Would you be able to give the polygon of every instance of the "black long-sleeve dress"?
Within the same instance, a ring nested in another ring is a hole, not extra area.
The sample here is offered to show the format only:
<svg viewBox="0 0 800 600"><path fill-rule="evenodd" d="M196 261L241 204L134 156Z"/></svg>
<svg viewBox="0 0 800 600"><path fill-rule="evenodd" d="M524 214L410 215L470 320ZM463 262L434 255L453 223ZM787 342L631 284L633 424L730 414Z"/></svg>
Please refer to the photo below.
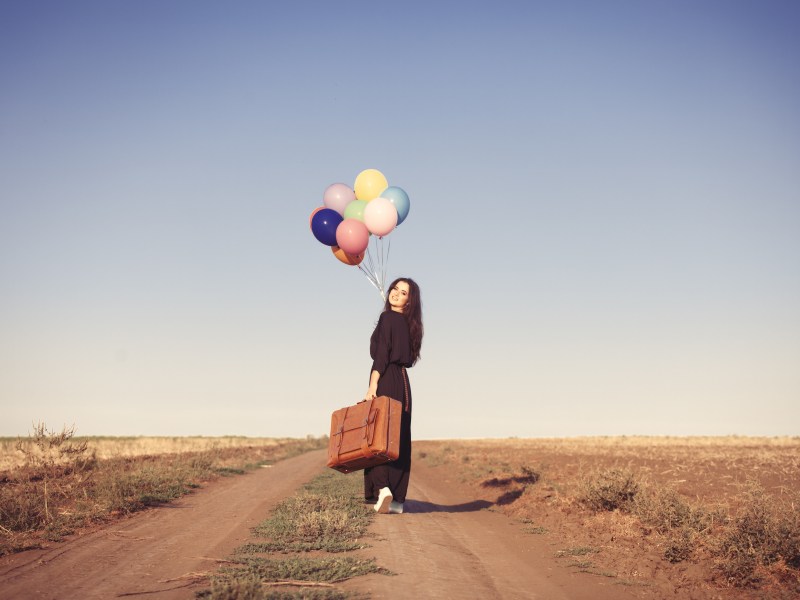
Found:
<svg viewBox="0 0 800 600"><path fill-rule="evenodd" d="M377 499L379 490L384 487L389 487L392 492L394 501L401 503L405 501L409 482L411 462L411 390L406 369L412 366L411 339L408 324L403 314L390 309L382 313L370 340L370 354L373 360L371 371L377 371L380 375L377 390L377 396L388 396L402 402L400 453L397 460L364 470L365 497L368 501Z"/></svg>

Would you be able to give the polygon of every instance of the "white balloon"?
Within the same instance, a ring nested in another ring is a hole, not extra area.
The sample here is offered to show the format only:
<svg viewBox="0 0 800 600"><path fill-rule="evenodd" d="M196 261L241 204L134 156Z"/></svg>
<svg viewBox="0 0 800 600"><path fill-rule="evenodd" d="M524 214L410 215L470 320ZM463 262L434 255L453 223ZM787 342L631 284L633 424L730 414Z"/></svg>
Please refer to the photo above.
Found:
<svg viewBox="0 0 800 600"><path fill-rule="evenodd" d="M368 202L364 210L364 222L371 234L381 237L387 235L396 227L398 219L398 214L396 209L392 202L386 198L378 197Z"/></svg>

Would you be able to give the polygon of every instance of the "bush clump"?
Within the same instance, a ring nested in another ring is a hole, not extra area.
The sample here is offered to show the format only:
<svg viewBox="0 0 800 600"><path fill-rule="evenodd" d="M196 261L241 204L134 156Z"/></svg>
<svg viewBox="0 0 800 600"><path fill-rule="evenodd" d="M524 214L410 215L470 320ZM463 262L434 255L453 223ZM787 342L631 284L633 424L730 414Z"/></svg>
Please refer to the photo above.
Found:
<svg viewBox="0 0 800 600"><path fill-rule="evenodd" d="M632 472L628 470L619 468L613 468L596 473L583 481L578 497L579 501L593 510L600 511L627 510L631 507L640 489L640 485Z"/></svg>
<svg viewBox="0 0 800 600"><path fill-rule="evenodd" d="M719 539L713 546L716 557L715 566L728 584L741 587L753 587L763 580L770 568L794 571L794 579L798 578L797 570L800 566L800 520L795 506L778 503L757 484L749 484L744 495L744 500L737 514L725 527Z"/></svg>

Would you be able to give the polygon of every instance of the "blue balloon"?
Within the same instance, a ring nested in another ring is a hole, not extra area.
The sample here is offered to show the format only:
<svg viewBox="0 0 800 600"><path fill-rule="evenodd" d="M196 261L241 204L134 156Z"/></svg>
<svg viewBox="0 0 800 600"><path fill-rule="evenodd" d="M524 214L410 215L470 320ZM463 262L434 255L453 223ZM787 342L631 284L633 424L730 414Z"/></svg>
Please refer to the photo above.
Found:
<svg viewBox="0 0 800 600"><path fill-rule="evenodd" d="M399 225L404 221L408 214L410 209L410 201L406 192L401 188L394 186L390 186L379 195L384 198L388 199L394 206L398 214L398 218L397 225Z"/></svg>
<svg viewBox="0 0 800 600"><path fill-rule="evenodd" d="M318 241L328 246L333 246L337 244L336 235L336 231L339 224L343 221L343 217L333 209L325 208L313 215L311 223L311 228L312 232Z"/></svg>

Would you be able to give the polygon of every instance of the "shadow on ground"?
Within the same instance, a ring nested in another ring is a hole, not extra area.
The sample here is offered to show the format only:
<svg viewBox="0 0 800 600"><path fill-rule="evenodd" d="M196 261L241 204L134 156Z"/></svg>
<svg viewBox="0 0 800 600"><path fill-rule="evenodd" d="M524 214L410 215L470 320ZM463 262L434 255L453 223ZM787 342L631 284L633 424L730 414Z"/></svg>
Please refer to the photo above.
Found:
<svg viewBox="0 0 800 600"><path fill-rule="evenodd" d="M482 510L491 507L494 503L484 500L480 500L454 505L444 505L415 500L407 500L404 506L404 512L409 513L420 513L443 512L455 513L462 512L472 512Z"/></svg>

